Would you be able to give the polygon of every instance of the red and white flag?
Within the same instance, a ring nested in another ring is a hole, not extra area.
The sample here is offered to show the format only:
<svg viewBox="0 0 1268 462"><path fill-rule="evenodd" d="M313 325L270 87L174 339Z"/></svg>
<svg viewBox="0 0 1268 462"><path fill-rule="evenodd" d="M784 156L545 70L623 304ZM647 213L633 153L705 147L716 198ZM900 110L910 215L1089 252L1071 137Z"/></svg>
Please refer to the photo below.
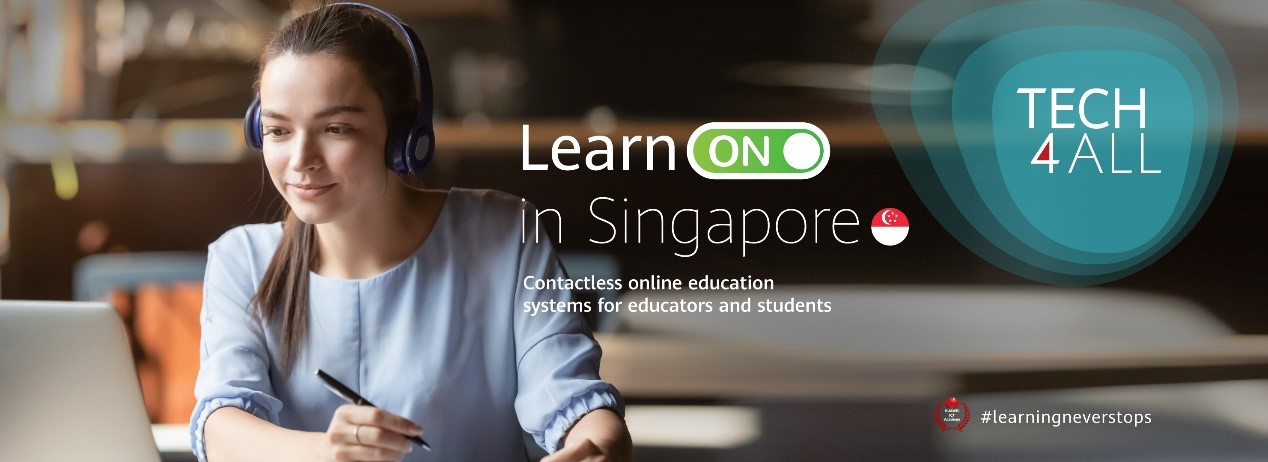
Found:
<svg viewBox="0 0 1268 462"><path fill-rule="evenodd" d="M872 232L875 239L880 243L887 246L893 246L899 244L907 237L909 229L908 219L901 210L894 208L887 208L878 212L873 218L871 226Z"/></svg>

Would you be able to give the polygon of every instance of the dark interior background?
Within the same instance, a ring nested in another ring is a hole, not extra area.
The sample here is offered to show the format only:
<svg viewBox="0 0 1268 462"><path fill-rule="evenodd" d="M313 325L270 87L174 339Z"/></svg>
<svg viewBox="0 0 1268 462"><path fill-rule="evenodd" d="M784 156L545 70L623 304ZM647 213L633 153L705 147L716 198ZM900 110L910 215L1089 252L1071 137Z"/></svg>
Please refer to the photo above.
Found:
<svg viewBox="0 0 1268 462"><path fill-rule="evenodd" d="M517 124L544 119L568 121L584 134L586 115L601 107L619 120L663 121L754 120L848 121L865 127L874 124L865 95L849 89L777 84L752 78L753 65L768 70L796 64L868 65L882 33L913 1L802 0L754 5L719 0L626 2L526 1L423 2L384 0L372 2L396 13L418 30L427 50L436 87L438 120L464 124ZM566 219L563 249L617 254L625 276L697 277L704 274L769 277L780 283L1033 284L980 260L939 227L915 195L888 147L878 143L835 145L830 167L813 180L793 182L712 182L693 174L682 157L676 172L522 172L517 148L481 149L454 146L438 140L443 166L428 175L432 187L498 188L527 198L541 208L558 208ZM229 164L172 164L163 152L149 148L126 152L121 162L76 164L80 193L68 201L55 196L50 164L13 162L6 166L11 201L9 254L0 269L3 298L70 299L74 262L93 252L200 250L226 230L239 224L277 220L281 203L254 156ZM1268 286L1257 280L1268 271L1268 247L1262 243L1264 182L1259 178L1268 141L1268 64L1261 56L1266 27L1218 15L1219 2L1180 1L1206 22L1227 50L1239 81L1242 130L1220 193L1189 236L1153 266L1107 286L1175 294L1200 302L1242 333L1267 333ZM161 40L163 20L183 10L192 14L196 29L210 22L237 24L264 40L293 2L286 0L231 2L136 0L128 8L144 7L155 20L142 52L125 60L116 75L87 75L83 119L160 120L195 118L236 120L252 97L253 53L194 46L176 50ZM737 245L703 245L696 257L674 257L679 244L590 244L587 239L604 235L605 226L587 215L587 203L599 195L630 199L630 208L656 207L669 212L683 208L851 208L859 214L858 245L766 243L740 259ZM885 248L871 240L865 224L878 209L898 206L914 224L910 238L899 247ZM88 223L107 231L104 244L84 247L78 243ZM83 10L89 32L96 9ZM850 135L828 132L836 140Z"/></svg>

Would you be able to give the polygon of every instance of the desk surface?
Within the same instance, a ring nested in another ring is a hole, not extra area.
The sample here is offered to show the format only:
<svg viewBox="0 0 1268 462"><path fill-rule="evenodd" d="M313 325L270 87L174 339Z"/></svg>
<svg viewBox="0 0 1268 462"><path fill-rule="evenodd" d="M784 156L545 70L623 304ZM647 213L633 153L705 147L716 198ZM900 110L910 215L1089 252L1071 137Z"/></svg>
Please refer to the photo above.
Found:
<svg viewBox="0 0 1268 462"><path fill-rule="evenodd" d="M842 402L859 402L876 399L916 403L902 427L912 443L929 437L926 404L960 391L981 391L1000 381L1017 383L1018 374L1040 374L1040 382L1019 381L1025 389L1190 381L1207 381L1243 378L1268 378L1268 336L1220 336L1202 340L1187 340L1169 345L1138 341L1093 345L1081 342L1063 350L928 354L892 354L828 353L784 347L759 346L732 341L637 334L600 334L595 336L604 351L601 373L629 398L827 399ZM153 434L165 462L192 461L187 425L153 425ZM652 428L630 421L635 441L647 442ZM854 417L871 415L869 408L848 408ZM1044 379L1044 373L1074 379L1063 382Z"/></svg>
<svg viewBox="0 0 1268 462"><path fill-rule="evenodd" d="M1268 336L1228 335L1173 343L1133 341L1075 344L1064 350L1012 351L941 354L870 354L836 353L784 347L761 346L728 340L630 334L601 334L595 336L603 348L602 375L630 398L919 398L966 391L991 391L1010 387L991 383L993 379L1021 384L1021 389L1031 389L1268 378ZM1067 377L1066 381L1024 380L1028 373L1033 377Z"/></svg>

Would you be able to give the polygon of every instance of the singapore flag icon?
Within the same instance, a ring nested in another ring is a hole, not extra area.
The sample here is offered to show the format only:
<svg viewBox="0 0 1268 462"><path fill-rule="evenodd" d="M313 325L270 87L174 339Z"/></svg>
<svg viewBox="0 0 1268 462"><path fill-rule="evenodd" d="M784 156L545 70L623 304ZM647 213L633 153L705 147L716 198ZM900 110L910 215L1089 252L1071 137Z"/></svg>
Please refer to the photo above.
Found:
<svg viewBox="0 0 1268 462"><path fill-rule="evenodd" d="M893 246L899 244L907 237L909 229L909 223L907 218L901 210L894 208L887 208L878 212L873 218L871 225L872 232L875 239L880 243L887 246Z"/></svg>

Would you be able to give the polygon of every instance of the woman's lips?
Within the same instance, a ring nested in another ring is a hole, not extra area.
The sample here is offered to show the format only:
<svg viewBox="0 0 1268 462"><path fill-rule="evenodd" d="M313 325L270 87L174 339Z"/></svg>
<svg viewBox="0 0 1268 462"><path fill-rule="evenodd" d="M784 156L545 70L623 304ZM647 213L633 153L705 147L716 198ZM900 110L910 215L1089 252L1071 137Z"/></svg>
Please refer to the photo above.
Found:
<svg viewBox="0 0 1268 462"><path fill-rule="evenodd" d="M288 184L288 186L296 196L302 199L313 199L327 192L336 185L332 183L327 185L307 184Z"/></svg>

